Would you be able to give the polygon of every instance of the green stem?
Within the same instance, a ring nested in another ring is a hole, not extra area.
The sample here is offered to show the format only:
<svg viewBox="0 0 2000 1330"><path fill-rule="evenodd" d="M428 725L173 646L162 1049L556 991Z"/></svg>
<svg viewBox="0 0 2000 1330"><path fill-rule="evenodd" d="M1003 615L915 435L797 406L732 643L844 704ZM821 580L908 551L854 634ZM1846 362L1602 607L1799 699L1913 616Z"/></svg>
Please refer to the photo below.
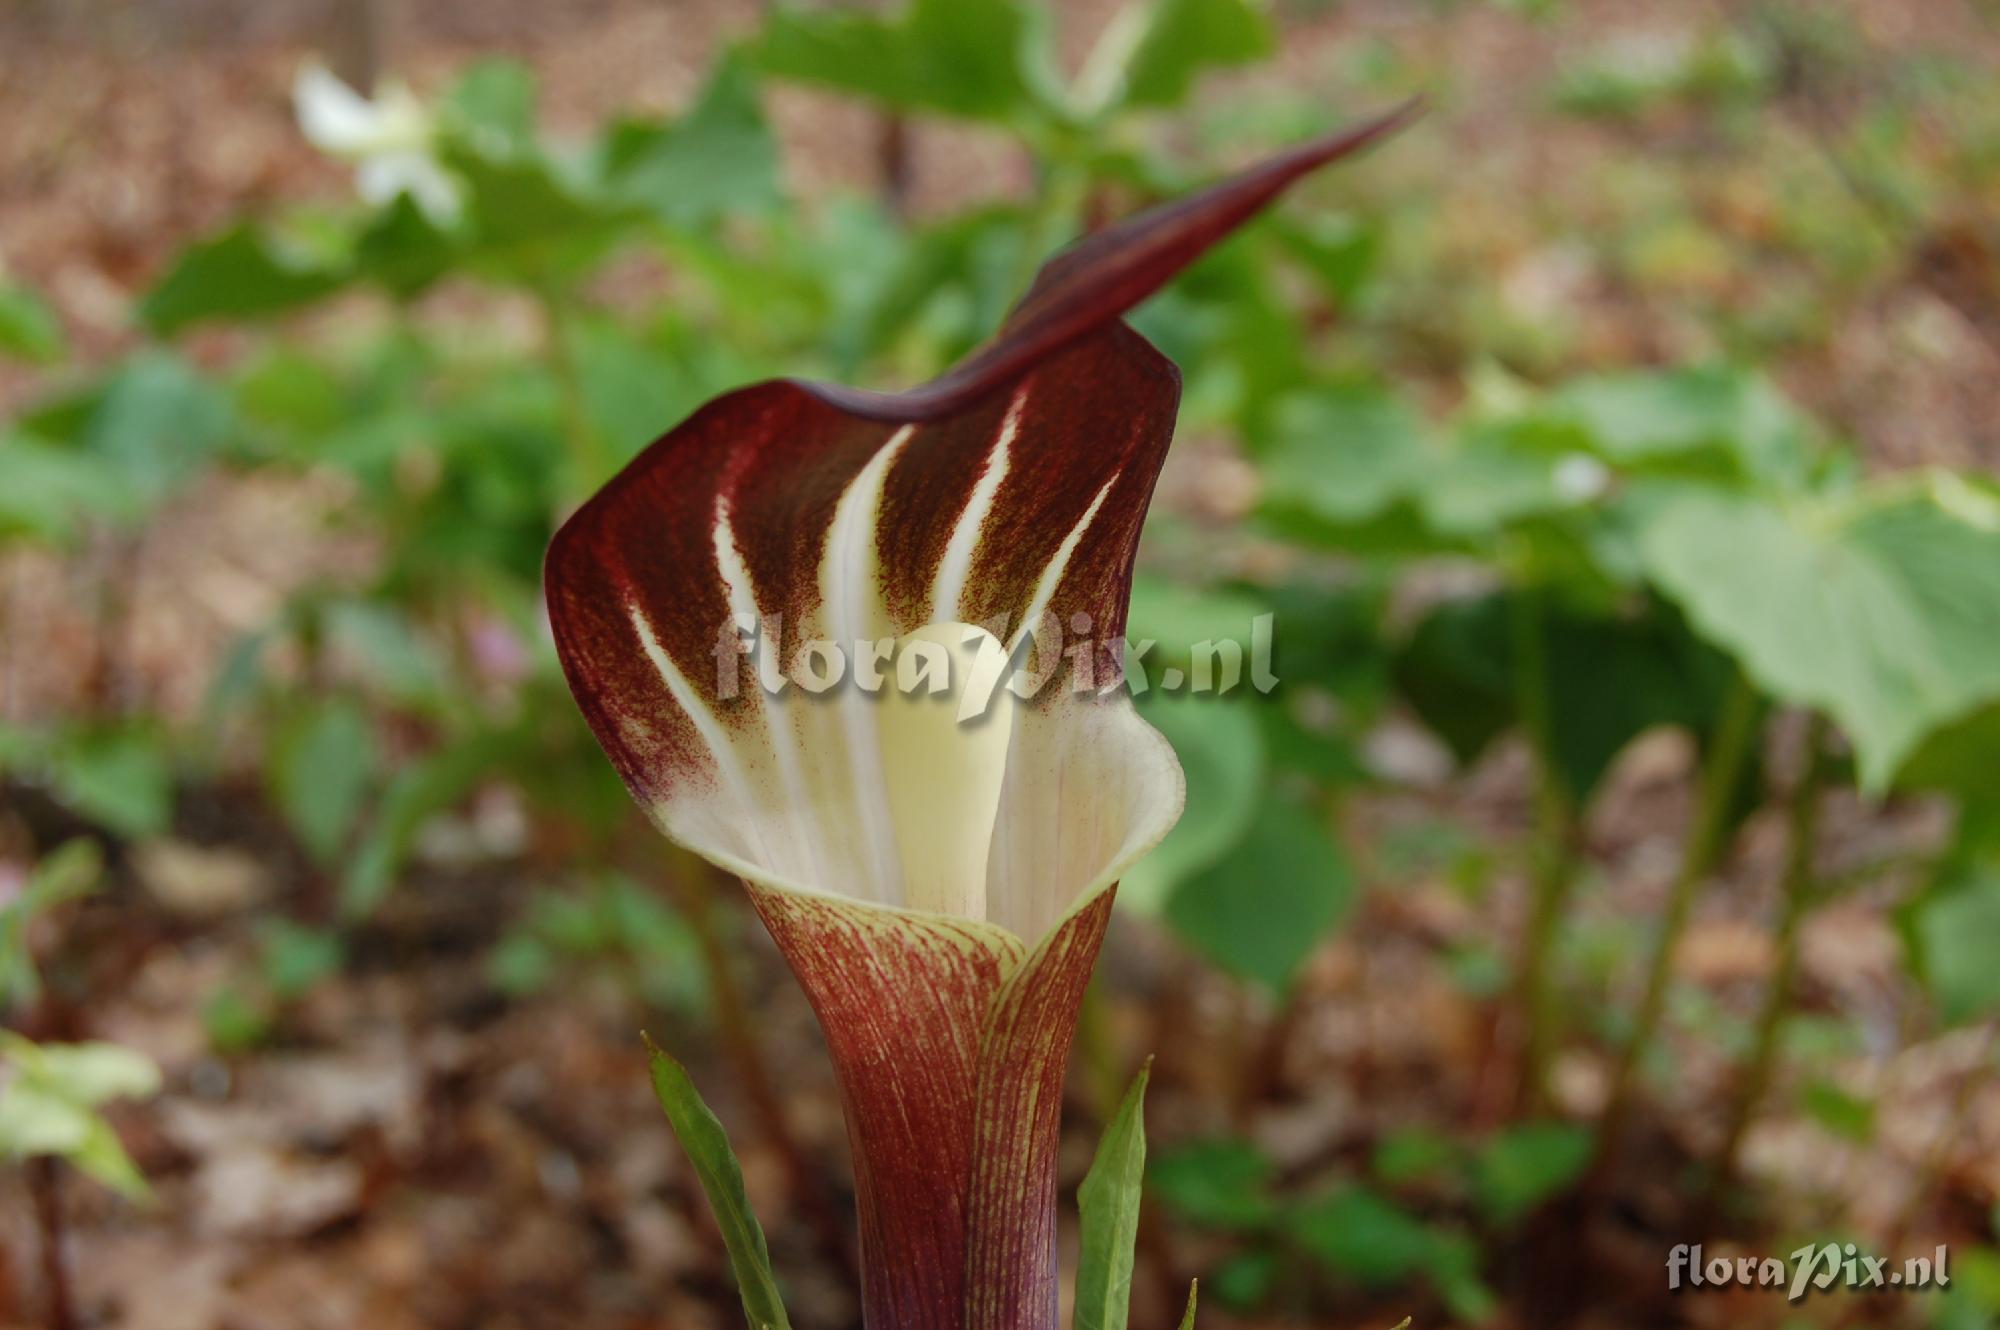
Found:
<svg viewBox="0 0 2000 1330"><path fill-rule="evenodd" d="M1547 1074L1557 1023L1549 963L1555 937L1573 885L1576 869L1577 813L1555 762L1547 648L1539 590L1524 588L1509 598L1516 704L1535 765L1534 819L1530 849L1531 899L1518 962L1516 1001L1524 1026L1516 1088L1516 1113L1533 1113L1545 1106Z"/></svg>
<svg viewBox="0 0 2000 1330"><path fill-rule="evenodd" d="M1690 918L1692 907L1723 845L1731 808L1757 729L1758 700L1754 688L1739 671L1732 685L1703 765L1698 806L1687 837L1680 868L1670 890L1659 935L1629 1039L1619 1058L1600 1123L1592 1174L1600 1177L1616 1152L1630 1108L1636 1073L1658 1032L1677 949Z"/></svg>
<svg viewBox="0 0 2000 1330"><path fill-rule="evenodd" d="M1787 818L1788 846L1781 884L1781 910L1776 936L1777 960L1757 1018L1751 1055L1732 1108L1706 1204L1710 1214L1726 1198L1738 1174L1743 1138L1771 1082L1783 1022L1791 1006L1798 965L1800 925L1818 897L1813 855L1827 767L1826 743L1828 728L1825 717L1816 711L1811 717L1805 741L1805 765L1792 792Z"/></svg>

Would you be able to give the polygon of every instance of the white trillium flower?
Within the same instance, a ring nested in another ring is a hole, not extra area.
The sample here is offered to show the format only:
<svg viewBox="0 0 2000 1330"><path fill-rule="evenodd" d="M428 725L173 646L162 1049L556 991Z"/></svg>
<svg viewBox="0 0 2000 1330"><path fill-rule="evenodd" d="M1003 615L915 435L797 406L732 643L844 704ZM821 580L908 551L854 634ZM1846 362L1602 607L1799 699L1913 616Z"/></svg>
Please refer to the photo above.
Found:
<svg viewBox="0 0 2000 1330"><path fill-rule="evenodd" d="M313 145L329 156L356 164L356 191L370 203L385 204L406 192L435 223L449 223L457 217L460 204L458 185L433 155L435 128L433 118L407 86L398 81L385 82L372 98L362 96L323 65L309 62L297 72L293 92L295 110L302 133Z"/></svg>

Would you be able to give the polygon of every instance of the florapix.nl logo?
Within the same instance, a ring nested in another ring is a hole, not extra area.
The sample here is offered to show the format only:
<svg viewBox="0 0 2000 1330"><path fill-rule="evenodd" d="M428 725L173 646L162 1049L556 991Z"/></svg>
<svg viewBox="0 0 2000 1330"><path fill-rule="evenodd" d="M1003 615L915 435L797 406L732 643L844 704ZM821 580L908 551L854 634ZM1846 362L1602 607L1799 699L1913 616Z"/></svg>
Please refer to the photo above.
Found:
<svg viewBox="0 0 2000 1330"><path fill-rule="evenodd" d="M1246 687L1267 695L1279 682L1273 667L1275 626L1273 614L1255 615L1239 634L1221 634L1188 644L1155 674L1147 661L1160 645L1154 638L1098 635L1090 614L1077 613L1065 622L1046 612L1031 624L1015 628L1004 619L978 625L940 625L912 634L842 641L824 637L787 640L784 615L732 616L719 627L714 645L715 696L726 703L756 688L775 698L793 690L815 697L850 688L871 695L890 689L903 694L955 698L961 721L982 716L1002 686L1018 700L1029 701L1055 682L1080 694L1108 696L1123 692L1137 697L1156 687L1167 693L1222 697ZM947 641L941 634L951 628L959 631Z"/></svg>
<svg viewBox="0 0 2000 1330"><path fill-rule="evenodd" d="M1671 1249L1665 1262L1668 1288L1674 1291L1749 1287L1783 1289L1789 1302L1800 1302L1813 1292L1942 1289L1950 1284L1947 1246L1939 1245L1931 1254L1908 1257L1899 1262L1860 1251L1854 1243L1828 1243L1803 1245L1786 1256L1722 1255L1707 1256L1701 1244L1680 1244Z"/></svg>

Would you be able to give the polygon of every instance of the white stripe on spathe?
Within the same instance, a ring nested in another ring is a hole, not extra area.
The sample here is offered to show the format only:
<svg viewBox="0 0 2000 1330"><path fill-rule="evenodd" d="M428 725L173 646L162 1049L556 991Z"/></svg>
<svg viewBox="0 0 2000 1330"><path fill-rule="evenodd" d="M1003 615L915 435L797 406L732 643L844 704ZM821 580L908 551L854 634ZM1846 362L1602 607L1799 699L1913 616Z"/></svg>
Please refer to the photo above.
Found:
<svg viewBox="0 0 2000 1330"><path fill-rule="evenodd" d="M803 850L803 861L793 867L811 882L825 885L831 881L822 854L825 838L801 766L787 693L765 694L759 698L784 794L781 817L789 824L791 843ZM734 616L762 626L762 621L750 576L734 536L729 493L718 493L713 520L713 533L717 564ZM780 642L763 642L762 649L776 654L781 673L785 668Z"/></svg>
<svg viewBox="0 0 2000 1330"><path fill-rule="evenodd" d="M1065 538L1045 569L1022 620L1008 640L1007 651L1011 658L1048 608L1067 570L1068 564L1122 473L1117 471L1100 489L1084 513ZM1102 625L1091 625L1091 632L1102 632ZM1072 625L1064 624L1062 628L1065 633L1072 631Z"/></svg>
<svg viewBox="0 0 2000 1330"><path fill-rule="evenodd" d="M730 739L720 721L706 708L661 644L637 599L628 594L626 610L643 650L677 705L688 717L713 758L720 778L741 805L743 822L755 844L754 855L761 863L771 863L770 847L765 843L752 782L742 769Z"/></svg>
<svg viewBox="0 0 2000 1330"><path fill-rule="evenodd" d="M845 650L859 653L863 644L893 634L880 595L880 565L877 536L883 484L890 467L916 430L907 424L895 432L857 474L837 503L820 567L820 587L828 634ZM886 795L879 736L872 710L873 700L853 683L854 662L850 661L850 672L838 701L849 756L855 809L861 821L867 862L862 881L873 886L887 902L901 902L904 897L903 872Z"/></svg>
<svg viewBox="0 0 2000 1330"><path fill-rule="evenodd" d="M1010 468L1012 443L1017 435L1029 394L1027 381L1023 382L1014 394L988 457L987 464L971 491L966 507L956 524L939 563L930 600L930 617L936 622L962 622L966 618L962 602L973 555L993 506L994 499Z"/></svg>

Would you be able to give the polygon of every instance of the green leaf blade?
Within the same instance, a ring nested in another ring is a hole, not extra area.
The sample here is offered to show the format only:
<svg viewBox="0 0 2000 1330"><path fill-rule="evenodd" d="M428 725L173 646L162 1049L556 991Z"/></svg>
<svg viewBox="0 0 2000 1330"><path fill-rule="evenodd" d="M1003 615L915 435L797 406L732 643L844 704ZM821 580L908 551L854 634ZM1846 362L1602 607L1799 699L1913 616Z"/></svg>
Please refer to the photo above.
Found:
<svg viewBox="0 0 2000 1330"><path fill-rule="evenodd" d="M1212 866L1179 884L1166 904L1165 915L1181 939L1227 972L1276 993L1285 992L1317 945L1344 920L1354 897L1354 872L1346 853L1317 812L1279 797L1265 798L1241 843Z"/></svg>
<svg viewBox="0 0 2000 1330"><path fill-rule="evenodd" d="M1150 1060L1136 1077L1104 1133L1090 1169L1080 1187L1081 1239L1073 1324L1074 1330L1125 1330L1128 1320L1132 1274L1146 1153L1142 1106L1150 1074Z"/></svg>
<svg viewBox="0 0 2000 1330"><path fill-rule="evenodd" d="M971 119L1006 120L1036 105L1034 94L1024 74L1023 48L1033 27L1029 14L1014 0L915 0L904 11L889 18L831 10L779 9L751 50L758 66L770 74L864 97L895 109L927 111Z"/></svg>
<svg viewBox="0 0 2000 1330"><path fill-rule="evenodd" d="M41 298L25 287L0 283L0 357L9 357L37 364L47 364L61 359L67 349L60 322L55 314Z"/></svg>
<svg viewBox="0 0 2000 1330"><path fill-rule="evenodd" d="M720 1123L700 1097L683 1065L647 1040L654 1091L694 1169L719 1225L752 1330L789 1330L789 1322L772 1272L766 1238L749 1206L740 1167Z"/></svg>
<svg viewBox="0 0 2000 1330"><path fill-rule="evenodd" d="M1695 628L1737 657L1746 672L1780 700L1823 708L1854 742L1864 789L1879 792L1926 736L2000 696L2000 651L1995 651L1993 625L2000 622L2000 504L1965 483L1933 476L1917 484L1901 482L1867 493L1783 505L1708 491L1682 491L1665 500L1645 520L1638 547L1653 580L1683 607Z"/></svg>
<svg viewBox="0 0 2000 1330"><path fill-rule="evenodd" d="M240 224L182 252L167 273L143 298L138 308L141 319L154 332L165 336L197 323L219 319L243 320L275 315L308 305L334 292L346 281L342 270L300 262L280 253L260 231L247 224Z"/></svg>
<svg viewBox="0 0 2000 1330"><path fill-rule="evenodd" d="M1250 63L1268 54L1275 44L1272 29L1263 7L1248 0L1159 0L1127 66L1123 102L1129 107L1172 107L1184 101L1201 73L1214 68Z"/></svg>

